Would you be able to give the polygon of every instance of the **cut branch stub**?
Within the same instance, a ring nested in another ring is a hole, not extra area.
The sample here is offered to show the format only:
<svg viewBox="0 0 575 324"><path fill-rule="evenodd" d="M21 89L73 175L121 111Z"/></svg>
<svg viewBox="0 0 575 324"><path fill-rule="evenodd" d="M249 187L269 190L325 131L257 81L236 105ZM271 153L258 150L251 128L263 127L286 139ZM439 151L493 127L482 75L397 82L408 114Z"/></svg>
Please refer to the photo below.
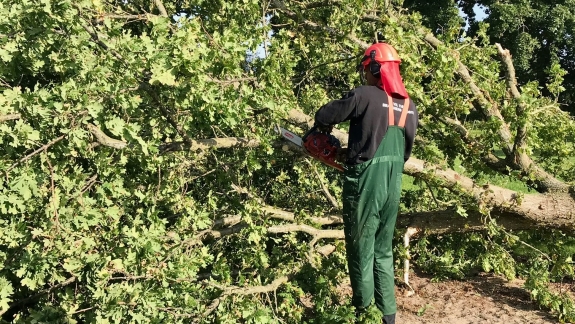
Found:
<svg viewBox="0 0 575 324"><path fill-rule="evenodd" d="M9 114L0 116L0 122L3 122L13 120L17 120L21 118L21 114L17 113L13 113L15 114Z"/></svg>
<svg viewBox="0 0 575 324"><path fill-rule="evenodd" d="M117 149L124 149L127 145L127 143L123 141L114 139L108 136L101 130L96 126L92 124L87 124L87 127L90 132L95 136L98 142L102 145L110 147Z"/></svg>

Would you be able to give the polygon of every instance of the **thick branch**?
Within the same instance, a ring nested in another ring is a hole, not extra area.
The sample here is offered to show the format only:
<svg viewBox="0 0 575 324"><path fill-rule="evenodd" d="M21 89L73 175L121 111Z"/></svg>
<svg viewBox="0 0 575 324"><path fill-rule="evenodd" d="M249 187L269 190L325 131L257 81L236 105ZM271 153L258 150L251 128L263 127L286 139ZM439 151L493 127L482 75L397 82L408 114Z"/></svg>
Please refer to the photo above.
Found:
<svg viewBox="0 0 575 324"><path fill-rule="evenodd" d="M327 230L317 229L308 225L297 225L280 225L272 226L267 229L269 233L277 234L295 232L304 232L313 236L317 239L325 239L330 238L339 239L343 238L343 234L336 230ZM208 239L219 239L223 237L239 233L243 229L249 225L247 224L239 222L228 228L213 230L208 230L201 232L195 237L184 242L183 245L193 246L199 244L199 243ZM275 214L270 213L267 217L272 218L290 221L294 221L289 218L285 218L283 213ZM231 217L231 219L227 221L218 222L219 225L226 222L233 223L238 220L236 217Z"/></svg>
<svg viewBox="0 0 575 324"><path fill-rule="evenodd" d="M548 227L570 230L574 229L575 222L570 218L575 214L568 209L575 208L575 203L572 201L565 205L560 204L567 202L561 198L555 199L547 197L547 202L541 199L540 194L525 196L525 207L532 212L523 213L500 209L496 209L491 212L491 217L499 224L510 230L524 230ZM486 230L484 214L474 211L468 211L466 218L459 214L453 209L446 210L410 213L403 213L398 215L396 227L401 229L414 228L420 234L424 233L432 235L469 232ZM267 217L278 218L291 222L296 222L295 213L269 206L265 206ZM314 223L325 226L342 225L344 220L340 215L330 215L322 217L312 217L308 219ZM319 237L334 238L343 237L343 229L338 233L332 232L325 232ZM281 230L294 230L296 227L286 227ZM312 235L316 234L317 229L312 227Z"/></svg>
<svg viewBox="0 0 575 324"><path fill-rule="evenodd" d="M517 127L517 131L513 147L513 151L516 159L521 158L525 151L526 146L527 128L527 124L525 112L526 112L526 106L521 97L521 95L517 87L517 83L515 74L515 70L509 50L504 50L500 44L496 43L499 55L506 68L507 74L506 72L507 83L510 91L513 97L517 102L516 112L518 125Z"/></svg>
<svg viewBox="0 0 575 324"><path fill-rule="evenodd" d="M208 240L215 240L227 236L239 233L243 229L249 226L241 221L241 216L235 215L222 218L215 221L211 229L203 230L193 237L183 241L173 248L171 253L166 257L168 258L179 248L186 246L194 246L202 243ZM279 225L268 228L268 232L277 234L281 233L298 232L305 232L313 236L315 240L326 238L340 238L343 234L336 231L319 229L306 225ZM264 204L263 209L265 213L264 217L271 219L283 220L290 222L295 222L295 216L293 213L265 205ZM335 218L325 217L312 218L312 221L322 225L333 224L340 224L342 219L338 216L332 216ZM167 241L172 240L168 236Z"/></svg>
<svg viewBox="0 0 575 324"><path fill-rule="evenodd" d="M190 144L188 145L182 142L178 142L168 143L161 146L161 150L166 152L175 151L190 151L205 150L213 148L230 148L237 147L252 148L257 147L261 144L260 140L243 138L233 137L228 138L216 138L196 140L190 140Z"/></svg>
<svg viewBox="0 0 575 324"><path fill-rule="evenodd" d="M463 217L450 208L446 210L425 212L409 213L403 213L398 215L396 227L404 229L409 228L415 228L419 234L424 233L432 235L440 234L469 232L486 230L485 223L481 214L477 212L468 212L467 217ZM495 211L492 217L501 225L510 230L520 230L537 228L540 225L536 222L511 213ZM269 206L264 208L270 217L277 218L280 214L283 220L295 222L295 215L291 212ZM321 225L339 225L343 224L343 218L339 215L331 215L322 217L313 217L309 220ZM338 233L330 233L331 238L343 236L343 229Z"/></svg>
<svg viewBox="0 0 575 324"><path fill-rule="evenodd" d="M313 118L312 118L304 113L295 109L291 109L288 113L287 119L291 122L305 129L308 129L312 127L314 123ZM338 129L334 128L332 133L340 142L342 146L347 146L348 142L348 134Z"/></svg>
<svg viewBox="0 0 575 324"><path fill-rule="evenodd" d="M314 237L314 239L325 239L329 238L334 239L344 239L345 237L343 231L339 230L325 230L317 229L308 225L298 224L294 224L292 225L282 225L272 226L267 229L268 233L281 233L300 232L304 232Z"/></svg>
<svg viewBox="0 0 575 324"><path fill-rule="evenodd" d="M163 17L168 17L168 14L161 0L154 0L154 2L156 6L160 12Z"/></svg>
<svg viewBox="0 0 575 324"><path fill-rule="evenodd" d="M522 195L512 190L490 185L479 186L471 179L449 169L442 169L436 166L427 164L423 161L414 158L410 158L405 165L405 173L415 177L427 177L431 176L435 178L443 181L446 187L458 187L463 191L474 196L477 200L479 205L483 205L487 207L492 207L501 212L514 214L518 217L522 217L544 226L559 228L575 228L575 200L567 193L545 194L530 194Z"/></svg>
<svg viewBox="0 0 575 324"><path fill-rule="evenodd" d="M291 222L295 222L295 217L294 213L287 211L271 206L265 206L262 208L266 213L266 217L283 220ZM330 225L343 224L343 218L339 215L328 215L330 216L318 217L314 217L309 219L314 223L320 225Z"/></svg>

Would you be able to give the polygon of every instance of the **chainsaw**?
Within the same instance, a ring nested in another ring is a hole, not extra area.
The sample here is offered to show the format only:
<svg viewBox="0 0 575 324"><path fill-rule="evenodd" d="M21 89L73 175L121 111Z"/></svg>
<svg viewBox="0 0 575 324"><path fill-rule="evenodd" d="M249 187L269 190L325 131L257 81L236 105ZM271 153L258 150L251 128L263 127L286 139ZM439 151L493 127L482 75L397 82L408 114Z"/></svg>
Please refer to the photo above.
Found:
<svg viewBox="0 0 575 324"><path fill-rule="evenodd" d="M342 165L336 162L338 151L341 147L340 141L331 134L319 131L314 125L304 136L303 139L294 133L281 127L277 126L277 130L281 133L282 137L288 140L300 148L307 155L323 163L340 171L344 170Z"/></svg>

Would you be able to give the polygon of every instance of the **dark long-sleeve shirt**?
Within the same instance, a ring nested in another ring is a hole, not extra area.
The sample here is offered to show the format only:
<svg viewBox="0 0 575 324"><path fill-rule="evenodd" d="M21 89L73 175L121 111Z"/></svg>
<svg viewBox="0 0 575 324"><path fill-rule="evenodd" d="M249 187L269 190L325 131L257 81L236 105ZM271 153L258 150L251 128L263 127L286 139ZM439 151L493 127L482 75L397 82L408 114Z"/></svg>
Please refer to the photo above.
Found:
<svg viewBox="0 0 575 324"><path fill-rule="evenodd" d="M337 124L349 120L350 124L347 157L346 164L358 164L372 159L388 128L388 99L384 90L375 86L361 86L350 91L341 99L332 101L321 107L315 114L315 125L327 126ZM415 104L410 99L410 105L405 124L405 148L404 161L408 160L411 154L418 124L418 114ZM403 107L404 99L393 98L395 118L395 126L399 121Z"/></svg>

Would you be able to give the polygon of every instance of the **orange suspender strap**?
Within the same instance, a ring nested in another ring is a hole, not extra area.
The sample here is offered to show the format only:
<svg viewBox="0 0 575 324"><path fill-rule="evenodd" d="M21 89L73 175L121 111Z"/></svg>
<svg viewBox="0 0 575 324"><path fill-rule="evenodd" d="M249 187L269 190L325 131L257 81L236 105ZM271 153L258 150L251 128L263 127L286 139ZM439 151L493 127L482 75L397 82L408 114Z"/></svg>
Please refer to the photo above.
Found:
<svg viewBox="0 0 575 324"><path fill-rule="evenodd" d="M410 104L410 99L406 98L404 102L404 103L401 115L398 125L400 127L404 128ZM393 106L393 102L392 97L388 95L388 125L390 126L394 126L395 122L395 118Z"/></svg>
<svg viewBox="0 0 575 324"><path fill-rule="evenodd" d="M408 98L406 98L404 102L403 108L400 119L398 125L400 127L404 128L410 104L410 99Z"/></svg>
<svg viewBox="0 0 575 324"><path fill-rule="evenodd" d="M394 126L395 122L395 119L393 107L393 102L392 97L388 95L388 125L390 126Z"/></svg>

